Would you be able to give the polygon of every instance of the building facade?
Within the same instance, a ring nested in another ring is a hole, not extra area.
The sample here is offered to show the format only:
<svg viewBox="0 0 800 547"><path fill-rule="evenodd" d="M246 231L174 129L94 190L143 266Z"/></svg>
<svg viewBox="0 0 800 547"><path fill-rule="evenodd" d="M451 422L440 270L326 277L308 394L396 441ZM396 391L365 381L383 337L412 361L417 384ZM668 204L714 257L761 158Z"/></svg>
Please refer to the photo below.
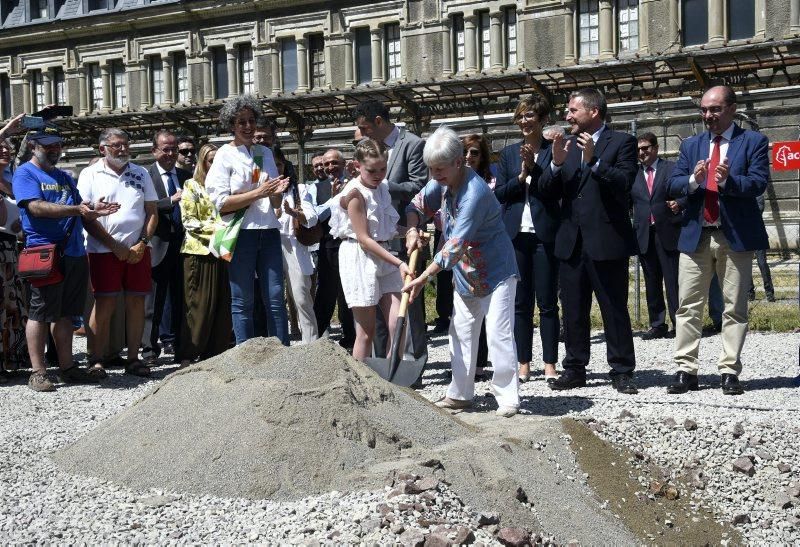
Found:
<svg viewBox="0 0 800 547"><path fill-rule="evenodd" d="M319 1L235 0L0 0L0 114L4 118L54 103L74 106L76 116L63 125L75 150L90 145L104 125L123 125L139 139L162 125L209 137L220 133L213 114L225 98L244 92L257 93L289 133L289 146L302 157L327 145L350 141L349 130L334 129L352 125L348 111L360 98L373 97L388 101L399 116L422 134L445 119L462 130L487 133L497 149L516 136L509 116L518 97L537 90L562 105L570 90L587 86L601 87L610 99L612 124L619 129L656 132L666 156L675 156L682 139L703 129L695 103L705 86L723 82L734 86L740 94L741 123L763 130L772 141L797 140L800 123L800 0L571 0L477 1L457 0ZM800 190L797 172L775 173L765 214L774 247L797 248Z"/></svg>

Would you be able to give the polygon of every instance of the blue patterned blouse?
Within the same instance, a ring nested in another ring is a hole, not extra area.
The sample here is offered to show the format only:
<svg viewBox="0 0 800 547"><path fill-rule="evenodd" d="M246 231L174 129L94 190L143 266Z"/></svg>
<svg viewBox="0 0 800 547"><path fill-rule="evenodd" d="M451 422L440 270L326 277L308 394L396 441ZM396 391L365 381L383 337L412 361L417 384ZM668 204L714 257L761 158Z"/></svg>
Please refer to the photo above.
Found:
<svg viewBox="0 0 800 547"><path fill-rule="evenodd" d="M513 246L503 224L500 205L491 189L483 179L472 170L467 168L467 180L453 195L452 191L431 179L407 207L407 212L415 212L427 221L441 208L443 235L445 242L440 251L435 255L434 260L442 269L453 270L455 288L460 295L482 297L491 294L500 283L513 276L519 276Z"/></svg>

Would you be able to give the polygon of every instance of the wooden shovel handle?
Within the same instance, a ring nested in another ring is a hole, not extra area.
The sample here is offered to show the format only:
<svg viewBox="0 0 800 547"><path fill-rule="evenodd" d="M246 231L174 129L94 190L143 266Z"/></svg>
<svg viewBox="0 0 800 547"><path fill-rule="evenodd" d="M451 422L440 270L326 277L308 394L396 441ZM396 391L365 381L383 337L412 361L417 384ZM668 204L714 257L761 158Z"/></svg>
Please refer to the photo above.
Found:
<svg viewBox="0 0 800 547"><path fill-rule="evenodd" d="M401 301L398 313L398 317L405 317L406 315L409 302L410 293L405 291L402 295ZM409 269L411 272L415 272L419 252L419 248L413 250L410 256L408 264ZM404 281L404 285L408 283L414 278L410 275L407 275Z"/></svg>

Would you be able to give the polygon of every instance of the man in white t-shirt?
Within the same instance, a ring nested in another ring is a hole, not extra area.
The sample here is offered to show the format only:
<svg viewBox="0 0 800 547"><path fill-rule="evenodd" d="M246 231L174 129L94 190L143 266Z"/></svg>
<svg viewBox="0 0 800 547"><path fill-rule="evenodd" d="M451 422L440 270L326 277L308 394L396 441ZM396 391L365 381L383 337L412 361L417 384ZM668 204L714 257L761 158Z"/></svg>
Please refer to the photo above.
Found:
<svg viewBox="0 0 800 547"><path fill-rule="evenodd" d="M138 376L149 376L150 370L137 358L144 325L144 302L151 289L151 268L149 242L155 231L158 222L156 202L157 195L147 170L130 162L128 133L116 127L104 130L99 141L103 159L81 171L78 183L79 191L84 200L91 202L108 201L120 203L120 210L111 218L105 217L101 224L112 238L101 242L90 234L86 242L89 255L90 276L95 299L95 304L90 321L90 328L95 332L94 347L90 351L97 362L106 354L109 336L109 326L118 295L124 291L127 332L127 357L126 372Z"/></svg>

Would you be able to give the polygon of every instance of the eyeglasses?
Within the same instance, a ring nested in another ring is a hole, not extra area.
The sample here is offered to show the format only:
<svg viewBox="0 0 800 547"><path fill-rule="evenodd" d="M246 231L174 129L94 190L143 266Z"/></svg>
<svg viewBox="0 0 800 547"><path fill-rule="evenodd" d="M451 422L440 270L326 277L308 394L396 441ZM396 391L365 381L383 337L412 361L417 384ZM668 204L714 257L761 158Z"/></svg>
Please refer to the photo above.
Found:
<svg viewBox="0 0 800 547"><path fill-rule="evenodd" d="M176 148L157 148L157 150L158 150L164 154L174 154L178 151L177 150Z"/></svg>
<svg viewBox="0 0 800 547"><path fill-rule="evenodd" d="M471 148L464 151L465 156L476 156L474 157L480 156L480 150L473 148Z"/></svg>
<svg viewBox="0 0 800 547"><path fill-rule="evenodd" d="M718 114L722 112L724 108L725 107L717 106L713 106L711 107L700 107L699 109L702 114L710 113L713 114Z"/></svg>
<svg viewBox="0 0 800 547"><path fill-rule="evenodd" d="M322 164L326 166L329 165L338 165L340 161L334 160L330 161L327 161Z"/></svg>
<svg viewBox="0 0 800 547"><path fill-rule="evenodd" d="M194 149L178 149L178 154L185 156L194 155L196 154L196 150Z"/></svg>
<svg viewBox="0 0 800 547"><path fill-rule="evenodd" d="M536 119L538 118L538 114L537 113L532 111L528 111L520 114L516 117L517 120L521 120L523 119L527 121L531 121Z"/></svg>
<svg viewBox="0 0 800 547"><path fill-rule="evenodd" d="M124 148L129 148L130 144L127 142L121 142L117 143L108 143L104 144L104 146L113 150L120 150Z"/></svg>
<svg viewBox="0 0 800 547"><path fill-rule="evenodd" d="M649 152L653 147L653 145L645 145L647 146L642 146L637 149L641 152Z"/></svg>

